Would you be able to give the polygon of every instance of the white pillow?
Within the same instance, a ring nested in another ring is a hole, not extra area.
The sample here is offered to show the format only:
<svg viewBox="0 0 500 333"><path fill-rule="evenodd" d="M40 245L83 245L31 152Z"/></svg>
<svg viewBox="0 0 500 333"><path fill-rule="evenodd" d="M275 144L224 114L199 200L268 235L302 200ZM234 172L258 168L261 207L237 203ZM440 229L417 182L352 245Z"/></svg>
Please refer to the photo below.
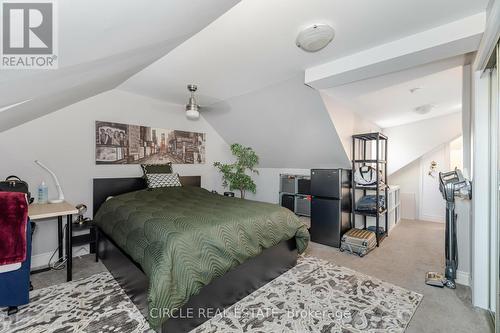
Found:
<svg viewBox="0 0 500 333"><path fill-rule="evenodd" d="M152 188L173 187L177 187L182 186L179 177L177 173L157 173L153 174L146 174L146 180L148 188Z"/></svg>

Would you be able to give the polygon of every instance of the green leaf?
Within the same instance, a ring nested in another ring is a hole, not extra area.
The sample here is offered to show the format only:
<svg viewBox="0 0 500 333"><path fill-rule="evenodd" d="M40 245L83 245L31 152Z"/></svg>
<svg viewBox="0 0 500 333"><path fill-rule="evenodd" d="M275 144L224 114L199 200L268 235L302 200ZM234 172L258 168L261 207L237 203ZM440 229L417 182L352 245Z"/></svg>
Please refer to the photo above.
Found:
<svg viewBox="0 0 500 333"><path fill-rule="evenodd" d="M250 191L256 194L256 185L251 177L246 173L247 171L258 174L258 170L256 168L259 162L259 158L252 148L243 146L237 143L233 143L230 147L232 154L236 157L236 161L231 164L223 164L219 162L215 162L214 165L222 175L223 184L224 188L229 186L229 190L240 190L243 198L245 191Z"/></svg>

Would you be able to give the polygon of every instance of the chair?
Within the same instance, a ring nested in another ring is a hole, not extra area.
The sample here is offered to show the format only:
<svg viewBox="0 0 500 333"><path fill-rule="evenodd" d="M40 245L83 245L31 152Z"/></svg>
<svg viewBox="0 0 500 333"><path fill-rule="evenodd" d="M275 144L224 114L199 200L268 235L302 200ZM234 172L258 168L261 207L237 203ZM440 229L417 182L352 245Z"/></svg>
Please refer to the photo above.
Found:
<svg viewBox="0 0 500 333"><path fill-rule="evenodd" d="M30 303L29 302L30 280L31 256L31 224L28 217L26 228L26 244L27 248L25 261L21 263L21 267L10 271L0 273L0 307L8 307L8 314L11 315L18 312L18 306ZM6 266L0 266L1 268Z"/></svg>

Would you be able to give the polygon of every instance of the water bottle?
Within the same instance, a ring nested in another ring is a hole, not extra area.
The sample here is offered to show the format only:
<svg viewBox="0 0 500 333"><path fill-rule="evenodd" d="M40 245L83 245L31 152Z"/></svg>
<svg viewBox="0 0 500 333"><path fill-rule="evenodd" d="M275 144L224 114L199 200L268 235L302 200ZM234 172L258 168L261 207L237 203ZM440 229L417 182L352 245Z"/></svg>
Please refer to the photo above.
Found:
<svg viewBox="0 0 500 333"><path fill-rule="evenodd" d="M44 204L48 203L48 187L43 180L40 185L38 187L38 203L40 204Z"/></svg>

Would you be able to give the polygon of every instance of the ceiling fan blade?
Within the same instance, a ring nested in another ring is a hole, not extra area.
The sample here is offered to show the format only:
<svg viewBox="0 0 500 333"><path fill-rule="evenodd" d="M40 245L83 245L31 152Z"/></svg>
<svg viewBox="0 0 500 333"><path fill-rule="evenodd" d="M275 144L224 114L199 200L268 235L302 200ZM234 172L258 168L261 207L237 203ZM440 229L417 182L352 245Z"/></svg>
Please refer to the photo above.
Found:
<svg viewBox="0 0 500 333"><path fill-rule="evenodd" d="M200 106L200 113L226 113L230 111L230 107L228 103L226 102L219 102L217 103L208 105L204 105Z"/></svg>

